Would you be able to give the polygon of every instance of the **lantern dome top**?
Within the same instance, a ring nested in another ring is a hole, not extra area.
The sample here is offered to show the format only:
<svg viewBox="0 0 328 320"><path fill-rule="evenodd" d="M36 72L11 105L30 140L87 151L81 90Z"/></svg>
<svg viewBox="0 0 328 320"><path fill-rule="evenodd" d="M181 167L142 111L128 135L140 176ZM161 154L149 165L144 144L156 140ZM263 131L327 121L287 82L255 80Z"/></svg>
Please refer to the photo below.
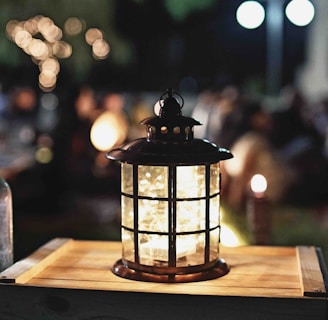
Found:
<svg viewBox="0 0 328 320"><path fill-rule="evenodd" d="M181 112L184 102L182 96L169 88L160 98L160 104L161 108L158 116L150 117L140 122L147 127L147 137L138 139L127 143L119 148L111 150L106 156L108 159L131 163L154 165L166 165L171 163L183 165L189 165L210 163L214 163L223 160L229 159L233 157L229 150L217 146L207 140L199 139L194 139L193 127L202 123L192 118L183 116ZM178 102L177 97L181 99L181 103Z"/></svg>
<svg viewBox="0 0 328 320"><path fill-rule="evenodd" d="M179 142L188 141L193 139L193 126L202 124L200 122L192 118L183 116L181 112L184 102L183 97L177 92L169 89L164 93L162 94L159 100L160 107L159 116L149 117L140 122L142 124L147 126L147 136L149 140L158 139L170 142ZM180 98L181 102L179 103L177 98Z"/></svg>

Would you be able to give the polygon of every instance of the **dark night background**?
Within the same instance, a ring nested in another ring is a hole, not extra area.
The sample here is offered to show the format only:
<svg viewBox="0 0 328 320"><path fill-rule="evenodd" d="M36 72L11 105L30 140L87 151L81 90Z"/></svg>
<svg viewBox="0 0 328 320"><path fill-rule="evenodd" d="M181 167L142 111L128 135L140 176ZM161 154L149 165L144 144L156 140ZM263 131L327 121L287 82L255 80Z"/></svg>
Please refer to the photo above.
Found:
<svg viewBox="0 0 328 320"><path fill-rule="evenodd" d="M119 240L119 170L111 164L104 167L98 152L91 144L89 136L91 126L98 114L103 111L103 98L108 94L118 94L125 99L124 111L129 119L132 130L133 106L142 103L152 108L162 92L170 86L180 91L189 103L186 111L191 113L204 92L210 91L214 97L224 98L224 90L229 84L249 96L262 99L259 104L249 104L250 114L232 114L231 122L222 135L239 135L248 129L248 123L241 123L245 118L262 110L262 102L266 101L267 45L267 32L265 24L254 30L243 29L236 21L235 13L242 0L59 0L0 0L0 73L1 95L5 102L0 106L5 110L12 107L12 99L16 92L27 88L34 90L36 100L35 107L25 120L32 115L32 126L45 115L51 115L56 123L54 128L42 131L36 125L36 139L27 147L33 152L45 144L53 154L53 159L48 163L40 163L34 159L33 165L7 178L13 190L16 258L21 258L52 238L59 236L92 239ZM295 188L286 193L283 200L274 204L275 230L273 244L282 245L313 244L324 247L327 253L327 197L327 157L324 153L325 137L301 118L302 95L297 92L282 107L279 92L269 110L275 121L271 143L279 141L275 147L279 158L301 175ZM6 26L9 20L23 21L38 15L50 17L61 29L69 17L76 17L83 22L82 32L75 35L63 34L63 40L72 45L71 57L59 59L60 69L56 85L50 92L40 89L38 79L40 70L37 64L12 41L6 32ZM309 27L296 27L284 17L283 58L281 88L294 87L299 70L306 61ZM110 45L109 56L103 60L94 59L84 37L85 31L90 28L99 28ZM86 88L90 89L95 107L91 116L80 119L75 108L80 92ZM245 202L236 210L226 205L232 221L241 234L245 231ZM59 100L53 113L41 113L41 98L50 93ZM285 151L309 142L308 148L291 160L286 161ZM288 145L288 139L305 137L309 140L297 140L300 144ZM14 127L9 125L3 135L16 133ZM18 118L27 115L20 111ZM323 106L328 106L327 101L321 101ZM266 8L268 0L262 2Z"/></svg>
<svg viewBox="0 0 328 320"><path fill-rule="evenodd" d="M229 83L246 86L250 82L255 82L263 92L266 69L266 28L265 23L255 30L247 30L238 25L235 16L236 8L243 2L239 0L228 1L224 0L208 1L200 9L188 10L188 1L184 2L186 7L183 15L174 15L174 8L168 7L166 1L140 1L126 0L124 1L107 1L105 9L101 7L102 1L88 10L89 1L81 1L79 11L86 14L85 21L87 27L99 25L111 42L111 35L127 44L125 48L129 53L116 52L115 42L112 46L113 55L127 56L124 61L110 56L104 61L95 61L90 57L85 57L87 51L76 48L71 58L62 61L62 69L67 71L76 82L85 81L97 87L114 88L121 90L161 90L170 86L177 87L183 83L182 89L197 91L214 87L221 87ZM295 72L304 60L304 50L308 27L297 27L284 18L283 86L294 82ZM58 2L58 6L46 5L48 1L30 1L34 6L28 5L29 1L22 2L21 11L15 10L15 5L6 0L3 5L2 25L10 19L23 20L37 14L51 14L54 21L59 25L65 18L75 14L73 5L74 1ZM2 54L3 68L8 70L13 82L18 81L11 68L17 68L19 75L22 67L27 68L32 75L35 67L28 56L22 52L6 39L1 39L3 45L16 51L12 56ZM97 21L98 10L104 10ZM77 40L67 36L68 42ZM62 82L68 77L65 73ZM62 7L63 10L55 10ZM8 52L8 48L2 52Z"/></svg>

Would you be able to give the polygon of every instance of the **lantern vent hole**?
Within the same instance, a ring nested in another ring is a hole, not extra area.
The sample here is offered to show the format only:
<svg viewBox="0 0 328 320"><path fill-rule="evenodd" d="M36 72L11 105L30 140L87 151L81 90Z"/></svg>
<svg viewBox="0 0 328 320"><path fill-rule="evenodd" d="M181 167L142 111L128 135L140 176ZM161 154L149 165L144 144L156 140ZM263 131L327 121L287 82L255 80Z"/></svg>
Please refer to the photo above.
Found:
<svg viewBox="0 0 328 320"><path fill-rule="evenodd" d="M161 133L163 134L167 134L168 132L168 128L166 126L162 126L161 129Z"/></svg>
<svg viewBox="0 0 328 320"><path fill-rule="evenodd" d="M173 130L174 135L175 134L179 134L180 132L180 127L174 127Z"/></svg>

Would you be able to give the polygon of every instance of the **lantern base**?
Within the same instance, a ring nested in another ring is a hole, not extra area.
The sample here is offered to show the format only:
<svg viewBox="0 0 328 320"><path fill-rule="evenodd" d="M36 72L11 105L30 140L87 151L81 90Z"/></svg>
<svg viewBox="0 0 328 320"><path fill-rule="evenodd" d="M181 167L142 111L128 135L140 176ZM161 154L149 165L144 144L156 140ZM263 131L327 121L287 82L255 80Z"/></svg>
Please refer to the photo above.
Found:
<svg viewBox="0 0 328 320"><path fill-rule="evenodd" d="M211 268L200 272L190 273L168 274L161 274L149 273L132 269L130 268L120 259L113 265L112 271L115 275L132 280L149 282L168 283L181 283L202 281L215 279L221 277L225 275L229 272L229 268L224 259L218 259L214 266Z"/></svg>

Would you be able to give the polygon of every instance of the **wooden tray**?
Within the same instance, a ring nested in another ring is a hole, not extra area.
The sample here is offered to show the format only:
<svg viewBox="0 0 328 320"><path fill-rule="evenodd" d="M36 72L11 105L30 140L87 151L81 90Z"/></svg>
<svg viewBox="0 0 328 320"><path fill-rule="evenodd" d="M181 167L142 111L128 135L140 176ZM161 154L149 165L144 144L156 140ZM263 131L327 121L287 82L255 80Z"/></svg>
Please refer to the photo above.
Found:
<svg viewBox="0 0 328 320"><path fill-rule="evenodd" d="M233 248L221 247L220 256L225 259L231 270L226 276L214 280L190 283L174 284L148 283L123 279L113 274L110 269L113 263L121 257L121 242L75 240L64 238L56 238L46 244L28 257L18 262L0 274L0 294L20 296L16 289L23 290L25 296L33 293L40 297L40 304L49 311L49 301L44 299L44 292L58 292L54 289L61 289L61 298L69 292L66 302L71 305L72 301L77 301L74 295L82 292L84 298L74 303L81 303L87 297L94 302L94 292L101 292L109 297L122 297L119 303L135 301L130 308L122 308L122 319L147 319L141 304L137 306L135 299L147 296L147 307L153 312L149 319L154 319L154 306L148 304L156 295L161 307L156 319L164 317L167 306L164 301L173 296L169 307L185 315L196 306L203 306L212 317L214 310L210 310L212 301L218 307L222 302L225 307L215 310L216 316L223 312L226 320L233 315L238 305L238 316L243 311L243 320L261 314L266 319L290 319L312 319L326 319L327 295L324 271L317 254L318 248L302 246L294 247L276 247L248 246ZM183 301L188 296L191 302L197 297L192 304L184 305ZM5 302L0 302L0 310L6 306L7 310L11 310ZM133 311L133 307L142 312L142 316ZM229 303L236 307L230 310L226 308ZM196 315L195 311L191 311L189 318ZM201 313L202 319L206 319L206 313ZM263 301L260 307L258 300ZM82 304L79 310L84 310ZM174 314L169 319L175 319Z"/></svg>

